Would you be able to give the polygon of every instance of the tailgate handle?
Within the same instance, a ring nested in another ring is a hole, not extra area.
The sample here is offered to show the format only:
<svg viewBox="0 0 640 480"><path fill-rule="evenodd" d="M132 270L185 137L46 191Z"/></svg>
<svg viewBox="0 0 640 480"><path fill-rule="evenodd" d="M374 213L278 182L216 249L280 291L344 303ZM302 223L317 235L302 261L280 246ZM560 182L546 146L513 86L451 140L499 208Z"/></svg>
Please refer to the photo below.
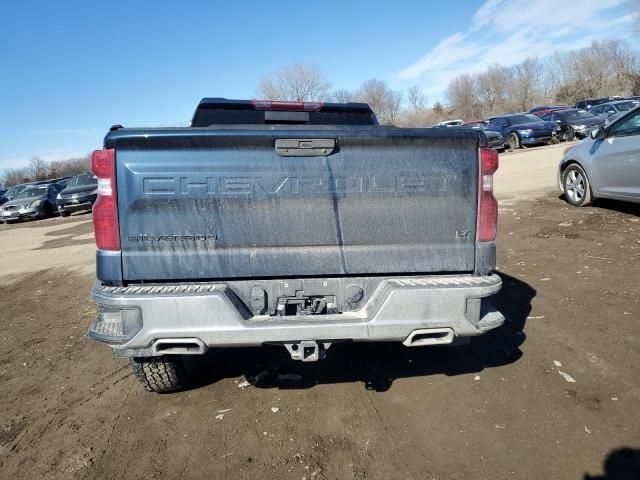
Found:
<svg viewBox="0 0 640 480"><path fill-rule="evenodd" d="M285 156L297 156L301 157L318 156L327 156L333 153L335 149L336 143L335 139L276 139L275 144L275 149L278 155Z"/></svg>

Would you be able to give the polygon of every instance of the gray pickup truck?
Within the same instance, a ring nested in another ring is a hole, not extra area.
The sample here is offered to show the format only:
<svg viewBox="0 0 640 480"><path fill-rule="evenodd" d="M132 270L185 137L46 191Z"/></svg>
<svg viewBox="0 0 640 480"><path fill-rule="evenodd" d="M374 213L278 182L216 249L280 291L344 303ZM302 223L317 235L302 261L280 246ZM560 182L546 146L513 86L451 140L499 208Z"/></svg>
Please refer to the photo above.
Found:
<svg viewBox="0 0 640 480"><path fill-rule="evenodd" d="M379 125L369 105L304 102L240 101L215 98L201 100L189 128L134 129L113 127L104 140L104 148L92 154L92 170L98 178L98 198L93 209L97 256L97 280L92 292L99 313L88 329L91 338L109 345L116 356L129 358L136 377L150 391L167 392L184 387L189 380L185 362L188 355L202 355L210 348L276 344L284 346L294 360L313 361L323 358L332 343L346 341L397 341L408 347L460 343L502 325L504 318L487 299L501 288L501 278L494 273L497 206L491 187L499 159L482 132L451 129L407 129Z"/></svg>

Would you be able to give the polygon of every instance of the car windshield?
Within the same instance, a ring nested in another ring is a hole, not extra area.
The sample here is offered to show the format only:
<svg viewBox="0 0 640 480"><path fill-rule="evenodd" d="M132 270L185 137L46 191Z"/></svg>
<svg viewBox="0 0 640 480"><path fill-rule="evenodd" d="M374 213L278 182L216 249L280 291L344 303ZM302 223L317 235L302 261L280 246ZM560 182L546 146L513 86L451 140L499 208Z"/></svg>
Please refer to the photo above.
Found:
<svg viewBox="0 0 640 480"><path fill-rule="evenodd" d="M14 197L15 200L35 197L43 196L47 194L47 186L41 186L37 187L26 188Z"/></svg>
<svg viewBox="0 0 640 480"><path fill-rule="evenodd" d="M94 175L88 174L83 174L72 178L66 186L66 188L70 188L82 186L93 185L97 185L97 179Z"/></svg>
<svg viewBox="0 0 640 480"><path fill-rule="evenodd" d="M520 114L518 115L513 115L506 117L511 125L530 123L543 121L538 117L533 115L527 114Z"/></svg>
<svg viewBox="0 0 640 480"><path fill-rule="evenodd" d="M18 193L25 189L26 187L22 185L17 185L8 189L5 193L5 197L7 198L11 198L15 197Z"/></svg>
<svg viewBox="0 0 640 480"><path fill-rule="evenodd" d="M584 110L571 110L573 111L564 112L559 114L562 119L566 121L570 121L575 120L592 118L596 116Z"/></svg>
<svg viewBox="0 0 640 480"><path fill-rule="evenodd" d="M618 111L628 111L640 105L640 101L630 101L626 102L616 103L615 106L616 107Z"/></svg>

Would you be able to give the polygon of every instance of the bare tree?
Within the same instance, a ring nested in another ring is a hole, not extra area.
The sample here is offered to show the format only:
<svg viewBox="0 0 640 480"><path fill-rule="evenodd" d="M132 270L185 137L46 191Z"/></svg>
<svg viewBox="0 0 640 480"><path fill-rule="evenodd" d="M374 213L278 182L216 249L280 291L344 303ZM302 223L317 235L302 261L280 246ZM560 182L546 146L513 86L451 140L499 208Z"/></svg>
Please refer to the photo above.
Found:
<svg viewBox="0 0 640 480"><path fill-rule="evenodd" d="M359 89L356 95L357 100L363 102L368 103L377 116L381 123L392 123L396 121L400 112L402 101L402 93L390 89L384 81L373 78L364 82Z"/></svg>
<svg viewBox="0 0 640 480"><path fill-rule="evenodd" d="M638 76L640 72L638 54L625 42L621 40L609 40L601 42L594 41L591 46L574 52L557 53L553 57L548 67L556 79L555 97L559 101L571 102L579 99L602 96L631 94L639 87Z"/></svg>
<svg viewBox="0 0 640 480"><path fill-rule="evenodd" d="M475 93L475 80L473 76L465 73L460 75L452 80L449 84L446 94L452 108L458 116L469 119L479 116L478 102Z"/></svg>
<svg viewBox="0 0 640 480"><path fill-rule="evenodd" d="M48 166L46 161L37 156L35 156L30 159L27 169L28 176L33 180L46 180L48 171Z"/></svg>
<svg viewBox="0 0 640 480"><path fill-rule="evenodd" d="M66 176L71 176L90 171L90 154L83 157L47 162L39 157L33 157L27 166L22 168L12 169L5 170L0 177L0 185L9 186L27 182L44 180Z"/></svg>
<svg viewBox="0 0 640 480"><path fill-rule="evenodd" d="M57 161L51 161L49 164L49 177L51 178L63 176L70 176L88 172L90 171L90 155L85 155L87 156Z"/></svg>
<svg viewBox="0 0 640 480"><path fill-rule="evenodd" d="M331 96L331 100L340 103L344 103L353 102L356 96L354 92L347 89L338 89L333 92Z"/></svg>
<svg viewBox="0 0 640 480"><path fill-rule="evenodd" d="M261 82L258 88L258 96L262 98L277 100L302 101L319 101L328 99L331 85L324 74L317 65L296 64L292 66L282 68L266 76Z"/></svg>
<svg viewBox="0 0 640 480"><path fill-rule="evenodd" d="M389 100L388 109L386 113L389 123L396 123L401 112L403 97L403 93L400 91L391 91Z"/></svg>
<svg viewBox="0 0 640 480"><path fill-rule="evenodd" d="M484 72L478 75L475 87L477 100L481 106L481 116L485 117L490 115L499 114L504 109L507 98L507 86L511 80L511 76L508 69L499 65L492 65Z"/></svg>
<svg viewBox="0 0 640 480"><path fill-rule="evenodd" d="M0 184L6 187L9 187L18 184L27 182L31 180L25 168L19 168L17 169L11 169L5 170L2 176Z"/></svg>
<svg viewBox="0 0 640 480"><path fill-rule="evenodd" d="M425 95L420 87L416 85L409 87L407 93L408 101L411 107L414 111L418 111L424 109L426 105L427 100Z"/></svg>
<svg viewBox="0 0 640 480"><path fill-rule="evenodd" d="M621 39L594 41L589 47L573 51L557 52L543 59L530 58L513 67L491 66L485 71L474 75L462 74L450 81L447 90L447 94L452 116L467 118L527 110L536 105L558 102L572 104L581 99L614 95L640 94L640 59L637 52Z"/></svg>
<svg viewBox="0 0 640 480"><path fill-rule="evenodd" d="M525 111L535 105L542 96L540 85L542 68L538 58L527 58L521 63L513 67L512 82L509 83L510 88L508 90L511 95L510 102L511 109L515 111Z"/></svg>

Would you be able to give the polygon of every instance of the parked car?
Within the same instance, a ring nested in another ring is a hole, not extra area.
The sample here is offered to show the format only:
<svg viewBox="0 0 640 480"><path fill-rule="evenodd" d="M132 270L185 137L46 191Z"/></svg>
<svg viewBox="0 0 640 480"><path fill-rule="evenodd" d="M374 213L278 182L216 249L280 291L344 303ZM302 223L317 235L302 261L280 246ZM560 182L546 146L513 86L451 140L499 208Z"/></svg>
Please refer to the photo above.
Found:
<svg viewBox="0 0 640 480"><path fill-rule="evenodd" d="M607 198L640 203L640 164L637 160L640 156L640 109L636 108L606 126L592 130L589 137L566 151L559 165L558 174L558 184L568 203L577 206L588 206L594 199Z"/></svg>
<svg viewBox="0 0 640 480"><path fill-rule="evenodd" d="M62 186L63 188L67 186L67 185L73 177L71 176L52 182Z"/></svg>
<svg viewBox="0 0 640 480"><path fill-rule="evenodd" d="M536 115L536 116L541 117L547 113L552 111L565 109L572 108L568 105L554 105L552 106L538 106L531 109L528 113Z"/></svg>
<svg viewBox="0 0 640 480"><path fill-rule="evenodd" d="M589 112L604 119L609 123L636 107L640 106L640 100L627 99L625 100L610 102L593 107Z"/></svg>
<svg viewBox="0 0 640 480"><path fill-rule="evenodd" d="M18 185L15 185L11 187L5 191L4 196L8 200L12 200L14 197L28 186L27 184L22 184Z"/></svg>
<svg viewBox="0 0 640 480"><path fill-rule="evenodd" d="M97 256L97 282L91 292L99 313L88 329L90 338L109 344L116 356L130 358L133 373L146 389L162 393L179 389L188 382L183 364L187 355L203 355L208 348L277 344L287 349L292 359L307 362L322 359L333 341L396 341L410 347L453 344L501 326L505 317L491 306L489 297L501 289L501 278L494 273L497 203L492 191L492 176L498 166L498 156L480 132L450 128L410 129L379 125L369 105L203 99L190 125L207 128L151 129L119 129L106 134L103 149L92 153L92 170L99 178L99 193L93 211Z"/></svg>
<svg viewBox="0 0 640 480"><path fill-rule="evenodd" d="M52 215L55 211L56 197L62 187L55 184L43 184L28 186L10 200L0 207L0 219L6 222L17 221L27 218L40 218Z"/></svg>
<svg viewBox="0 0 640 480"><path fill-rule="evenodd" d="M490 120L487 129L499 132L512 150L518 149L522 146L531 146L545 144L552 140L556 133L561 128L552 122L544 121L535 115L524 113L493 117Z"/></svg>
<svg viewBox="0 0 640 480"><path fill-rule="evenodd" d="M472 130L483 131L487 138L489 147L501 152L505 150L505 144L504 139L501 133L496 131L487 129L488 121L484 120L478 120L476 121L469 121L465 122L461 125L450 127L457 129Z"/></svg>
<svg viewBox="0 0 640 480"><path fill-rule="evenodd" d="M6 190L4 189L0 189L0 206L8 201L8 198L5 196Z"/></svg>
<svg viewBox="0 0 640 480"><path fill-rule="evenodd" d="M57 195L57 210L61 216L67 216L74 212L86 210L90 210L97 198L97 190L98 186L97 177L91 173L84 173L71 178L64 189Z"/></svg>
<svg viewBox="0 0 640 480"><path fill-rule="evenodd" d="M550 112L542 116L542 120L550 121L555 123L561 127L558 136L561 141L568 141L572 140L576 137L580 139L585 138L593 128L604 126L605 122L602 118L595 115L585 110L572 108Z"/></svg>
<svg viewBox="0 0 640 480"><path fill-rule="evenodd" d="M580 109L589 110L593 107L601 104L624 99L624 97L618 96L608 96L610 97L605 97L592 99L588 99L577 101L574 107Z"/></svg>

